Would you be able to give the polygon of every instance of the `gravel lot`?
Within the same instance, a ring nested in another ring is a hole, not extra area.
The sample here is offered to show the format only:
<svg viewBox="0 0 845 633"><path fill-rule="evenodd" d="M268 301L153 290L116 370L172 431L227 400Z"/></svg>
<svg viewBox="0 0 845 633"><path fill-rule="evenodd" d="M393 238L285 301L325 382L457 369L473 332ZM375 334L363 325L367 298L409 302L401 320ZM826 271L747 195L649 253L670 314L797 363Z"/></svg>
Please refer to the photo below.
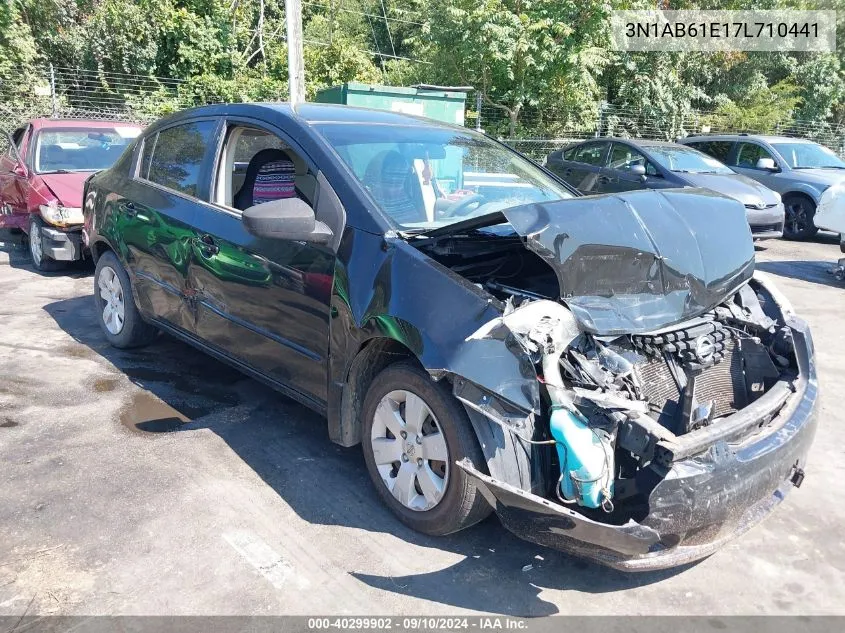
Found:
<svg viewBox="0 0 845 633"><path fill-rule="evenodd" d="M845 289L825 271L841 254L832 236L821 236L813 243L766 242L758 251L759 267L776 275L782 289L813 327L822 392L821 422L804 484L768 520L709 559L686 569L638 575L621 574L522 542L506 532L494 517L463 533L436 540L404 529L379 503L367 477L359 448L343 449L329 443L322 418L181 343L165 337L142 351L124 352L111 349L100 334L92 305L92 269L80 265L60 274L41 275L32 270L17 237L0 233L0 614L449 614L481 612L514 615L577 614L845 614L845 529L845 410L840 407L845 373Z"/></svg>

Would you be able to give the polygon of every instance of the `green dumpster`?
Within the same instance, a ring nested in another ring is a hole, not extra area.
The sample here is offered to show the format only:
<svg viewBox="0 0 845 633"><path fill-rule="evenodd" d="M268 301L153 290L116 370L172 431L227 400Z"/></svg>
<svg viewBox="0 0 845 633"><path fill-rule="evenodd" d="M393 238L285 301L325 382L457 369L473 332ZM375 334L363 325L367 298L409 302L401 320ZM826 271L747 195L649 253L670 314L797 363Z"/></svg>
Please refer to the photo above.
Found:
<svg viewBox="0 0 845 633"><path fill-rule="evenodd" d="M451 124L464 125L464 115L466 94L465 89L461 90L433 86L401 87L385 86L351 82L318 91L315 101L319 103L329 103L372 108L422 116Z"/></svg>

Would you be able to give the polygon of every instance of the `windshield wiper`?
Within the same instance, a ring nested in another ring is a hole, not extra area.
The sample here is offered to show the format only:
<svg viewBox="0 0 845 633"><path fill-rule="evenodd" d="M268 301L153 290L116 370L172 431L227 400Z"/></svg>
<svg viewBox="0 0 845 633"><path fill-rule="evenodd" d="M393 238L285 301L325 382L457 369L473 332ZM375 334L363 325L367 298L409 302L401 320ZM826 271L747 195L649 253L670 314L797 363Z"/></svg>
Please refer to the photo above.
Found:
<svg viewBox="0 0 845 633"><path fill-rule="evenodd" d="M497 211L483 215L472 217L446 225L424 230L420 232L413 231L413 236L435 237L470 231L507 222L505 215L500 211Z"/></svg>
<svg viewBox="0 0 845 633"><path fill-rule="evenodd" d="M53 170L45 171L38 172L41 174L64 174L75 173L71 170L65 169L57 169Z"/></svg>

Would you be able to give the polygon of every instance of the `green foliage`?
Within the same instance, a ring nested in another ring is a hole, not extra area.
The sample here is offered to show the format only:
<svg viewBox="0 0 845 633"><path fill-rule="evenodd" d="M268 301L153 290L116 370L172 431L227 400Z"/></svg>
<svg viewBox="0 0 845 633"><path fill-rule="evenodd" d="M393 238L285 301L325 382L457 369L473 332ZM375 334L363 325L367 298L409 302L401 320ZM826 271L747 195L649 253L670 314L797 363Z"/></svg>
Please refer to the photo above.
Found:
<svg viewBox="0 0 845 633"><path fill-rule="evenodd" d="M794 111L801 101L798 86L785 80L770 87L764 85L749 93L739 102L728 102L720 106L710 120L721 128L726 129L772 132L776 131L782 126L792 120Z"/></svg>
<svg viewBox="0 0 845 633"><path fill-rule="evenodd" d="M610 50L608 14L613 8L653 8L654 0L402 0L311 0L303 6L307 95L311 99L321 88L349 81L403 85L422 83L473 86L484 96L482 123L487 132L511 136L564 136L593 127L602 100L614 105L602 114L603 131L634 136L656 128L668 139L683 133L685 125L705 123L691 116L694 111L711 111L710 121L748 129L773 129L797 118L845 125L845 45L841 37L836 53L621 53ZM141 118L152 118L190 105L215 101L278 100L288 97L284 0L0 0L0 92L3 104L21 93L29 99L46 85L46 65L79 70L85 85L63 76L60 91L66 104L84 107L83 94L92 91ZM845 30L845 0L671 0L671 8L837 8L840 31ZM181 80L178 88L155 77Z"/></svg>

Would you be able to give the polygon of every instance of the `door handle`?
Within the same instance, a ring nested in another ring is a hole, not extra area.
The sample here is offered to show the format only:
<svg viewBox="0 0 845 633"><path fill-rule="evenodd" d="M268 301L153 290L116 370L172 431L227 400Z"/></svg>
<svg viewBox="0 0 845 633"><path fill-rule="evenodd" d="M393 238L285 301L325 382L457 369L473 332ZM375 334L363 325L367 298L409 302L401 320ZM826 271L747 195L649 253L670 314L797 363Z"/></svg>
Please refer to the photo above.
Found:
<svg viewBox="0 0 845 633"><path fill-rule="evenodd" d="M215 242L212 236L206 234L194 240L202 256L207 257L211 257L219 253L219 247Z"/></svg>

